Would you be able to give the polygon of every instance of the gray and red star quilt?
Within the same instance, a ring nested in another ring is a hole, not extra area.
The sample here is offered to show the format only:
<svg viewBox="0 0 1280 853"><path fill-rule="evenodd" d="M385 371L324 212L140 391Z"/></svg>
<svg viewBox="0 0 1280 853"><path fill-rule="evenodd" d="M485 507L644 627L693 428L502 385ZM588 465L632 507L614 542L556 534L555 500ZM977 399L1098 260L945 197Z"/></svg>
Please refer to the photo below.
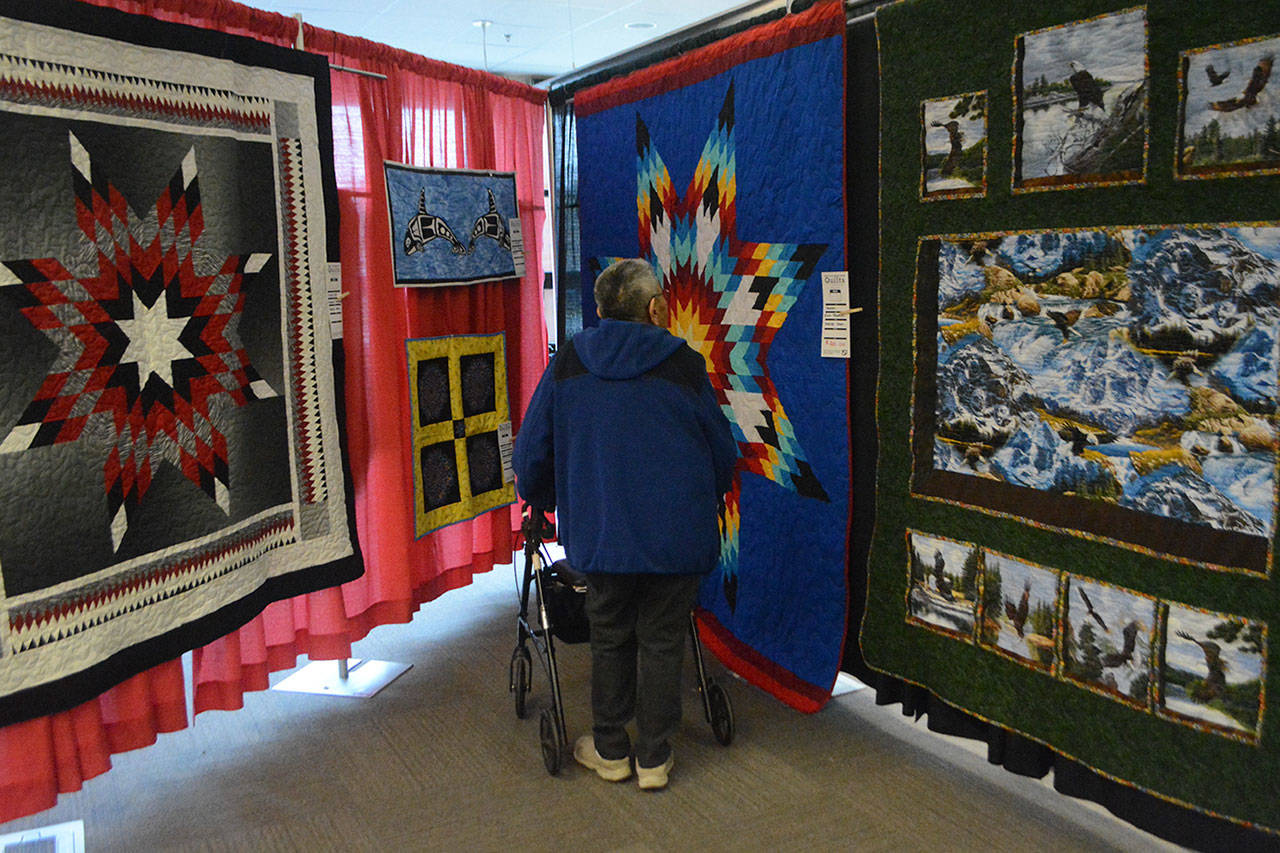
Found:
<svg viewBox="0 0 1280 853"><path fill-rule="evenodd" d="M153 664L235 629L272 600L344 581L360 572L349 535L325 297L326 221L320 147L329 127L318 124L317 109L327 113L327 66L316 58L103 10L56 2L33 12L0 5L0 235L0 725L68 707Z"/></svg>

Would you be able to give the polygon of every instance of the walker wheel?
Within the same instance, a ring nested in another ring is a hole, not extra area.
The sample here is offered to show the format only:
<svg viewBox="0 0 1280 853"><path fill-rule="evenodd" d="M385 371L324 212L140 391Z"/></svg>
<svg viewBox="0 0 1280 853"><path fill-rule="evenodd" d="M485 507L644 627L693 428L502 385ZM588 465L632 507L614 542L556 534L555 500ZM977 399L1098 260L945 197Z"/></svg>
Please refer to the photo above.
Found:
<svg viewBox="0 0 1280 853"><path fill-rule="evenodd" d="M540 716L539 726L542 757L548 773L553 776L558 775L561 769L563 761L563 755L562 744L559 738L554 709L547 708L543 710Z"/></svg>
<svg viewBox="0 0 1280 853"><path fill-rule="evenodd" d="M734 738L735 728L732 706L727 693L719 683L712 681L707 686L707 697L710 709L710 721L714 736L719 743L724 746L730 745Z"/></svg>
<svg viewBox="0 0 1280 853"><path fill-rule="evenodd" d="M514 700L516 716L520 719L526 718L526 698L530 690L531 682L531 658L527 649L522 644L514 650L510 666L510 673L509 690L514 692Z"/></svg>

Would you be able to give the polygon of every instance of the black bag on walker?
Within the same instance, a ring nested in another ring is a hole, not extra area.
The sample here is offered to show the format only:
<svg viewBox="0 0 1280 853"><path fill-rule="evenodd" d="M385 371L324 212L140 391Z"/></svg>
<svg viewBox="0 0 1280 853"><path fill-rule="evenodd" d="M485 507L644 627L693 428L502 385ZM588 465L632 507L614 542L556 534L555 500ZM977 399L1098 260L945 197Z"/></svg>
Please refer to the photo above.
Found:
<svg viewBox="0 0 1280 853"><path fill-rule="evenodd" d="M542 574L542 585L551 631L556 638L566 643L581 643L589 640L589 624L585 609L586 593L586 577L573 570L566 559L561 559L546 567Z"/></svg>

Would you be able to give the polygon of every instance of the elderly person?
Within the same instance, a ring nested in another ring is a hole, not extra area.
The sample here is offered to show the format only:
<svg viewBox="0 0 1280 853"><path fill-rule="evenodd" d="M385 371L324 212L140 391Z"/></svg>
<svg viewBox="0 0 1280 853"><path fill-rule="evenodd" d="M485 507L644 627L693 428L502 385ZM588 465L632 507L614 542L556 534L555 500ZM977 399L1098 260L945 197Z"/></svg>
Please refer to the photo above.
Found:
<svg viewBox="0 0 1280 853"><path fill-rule="evenodd" d="M517 436L514 459L519 494L543 510L558 506L561 536L570 564L588 578L586 607L591 631L593 729L575 742L574 758L609 782L630 778L632 745L626 727L634 716L637 732L633 755L641 789L665 788L673 762L670 740L681 722L681 674L688 615L702 577L717 564L720 546L717 510L730 484L738 447L709 382L702 357L666 330L670 309L650 265L639 259L624 259L603 270L593 286L600 325L583 331L561 348L541 378Z"/></svg>

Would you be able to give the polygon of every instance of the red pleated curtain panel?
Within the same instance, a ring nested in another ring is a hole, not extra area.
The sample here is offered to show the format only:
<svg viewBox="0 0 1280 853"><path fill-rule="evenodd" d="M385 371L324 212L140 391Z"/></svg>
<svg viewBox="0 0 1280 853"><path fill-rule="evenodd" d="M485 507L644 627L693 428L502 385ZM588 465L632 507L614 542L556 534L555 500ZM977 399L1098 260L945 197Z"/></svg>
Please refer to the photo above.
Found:
<svg viewBox="0 0 1280 853"><path fill-rule="evenodd" d="M334 149L340 211L347 424L357 526L367 574L348 584L272 604L243 628L193 652L194 711L241 708L244 692L266 689L270 672L293 667L303 653L316 660L349 657L352 643L380 624L408 622L418 607L510 558L520 517L514 507L501 508L414 540L406 338L505 331L511 413L516 427L546 362L546 330L542 317L540 238L543 222L545 92L492 75L436 61L371 42L303 25L304 49L329 56L330 64L382 74L386 79L332 71ZM420 166L514 171L527 265L523 279L458 287L414 289L394 287L382 163L388 159ZM83 782L111 768L111 754L153 744L158 734L186 727L187 713L180 660L174 660L142 673L72 710L0 729L0 823L54 806L58 794L79 790ZM93 4L289 46L297 44L298 21L224 0L84 0Z"/></svg>

